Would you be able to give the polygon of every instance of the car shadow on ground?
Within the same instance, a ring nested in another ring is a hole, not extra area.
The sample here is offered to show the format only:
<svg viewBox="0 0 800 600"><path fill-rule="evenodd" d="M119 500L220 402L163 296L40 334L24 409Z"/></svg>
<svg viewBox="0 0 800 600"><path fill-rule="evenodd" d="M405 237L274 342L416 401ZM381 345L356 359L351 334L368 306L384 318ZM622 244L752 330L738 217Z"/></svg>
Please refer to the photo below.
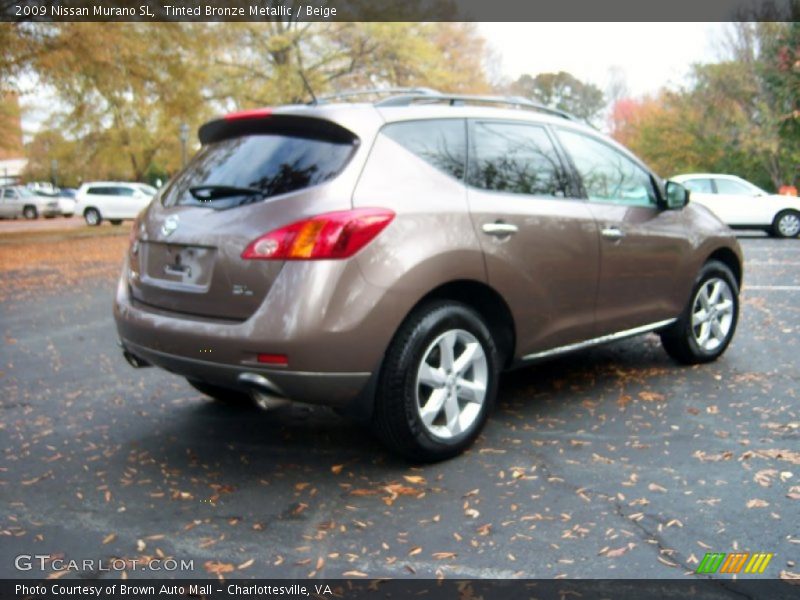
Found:
<svg viewBox="0 0 800 600"><path fill-rule="evenodd" d="M379 466L389 478L392 471L407 471L410 463L387 452L367 426L339 416L330 409L296 404L265 411L251 405L231 405L210 400L186 387L185 400L178 414L173 414L167 427L154 430L137 441L137 446L147 449L156 460L180 468L190 463L205 465L209 468L224 468L226 474L246 477L253 474L253 465L259 465L259 470L283 469L290 465L303 471L307 467L331 466L343 463ZM666 385L684 371L668 358L660 348L656 336L651 336L584 351L506 373L501 376L497 405L487 427L473 448L473 452L488 444L493 446L502 436L506 413L513 412L515 417L533 425L549 418L569 419L570 413L588 399L601 406L605 403L614 408L626 381L640 387Z"/></svg>

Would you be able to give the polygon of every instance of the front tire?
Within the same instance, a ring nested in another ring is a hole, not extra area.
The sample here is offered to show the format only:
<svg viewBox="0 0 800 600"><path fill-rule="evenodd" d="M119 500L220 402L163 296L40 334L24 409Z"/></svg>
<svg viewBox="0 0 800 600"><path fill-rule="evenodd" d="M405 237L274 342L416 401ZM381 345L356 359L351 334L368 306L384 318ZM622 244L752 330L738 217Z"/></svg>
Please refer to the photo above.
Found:
<svg viewBox="0 0 800 600"><path fill-rule="evenodd" d="M23 212L22 214L25 219L30 220L35 220L38 216L38 212L35 206L28 205L23 208Z"/></svg>
<svg viewBox="0 0 800 600"><path fill-rule="evenodd" d="M792 238L797 237L800 232L800 213L792 210L784 210L775 217L772 228L772 232L775 237L784 238Z"/></svg>
<svg viewBox="0 0 800 600"><path fill-rule="evenodd" d="M414 461L431 462L447 459L461 453L472 444L482 429L495 402L500 362L499 353L489 330L481 316L468 306L455 302L440 301L428 304L414 311L400 327L387 352L378 385L374 422L374 428L381 439L391 450Z"/></svg>
<svg viewBox="0 0 800 600"><path fill-rule="evenodd" d="M84 218L87 225L92 226L99 226L102 222L102 218L98 210L94 208L87 208L84 212Z"/></svg>
<svg viewBox="0 0 800 600"><path fill-rule="evenodd" d="M664 349L675 360L684 364L699 364L713 361L723 354L735 333L739 311L739 290L736 280L731 271L725 264L713 260L706 263L701 269L694 286L689 302L678 320L660 334Z"/></svg>

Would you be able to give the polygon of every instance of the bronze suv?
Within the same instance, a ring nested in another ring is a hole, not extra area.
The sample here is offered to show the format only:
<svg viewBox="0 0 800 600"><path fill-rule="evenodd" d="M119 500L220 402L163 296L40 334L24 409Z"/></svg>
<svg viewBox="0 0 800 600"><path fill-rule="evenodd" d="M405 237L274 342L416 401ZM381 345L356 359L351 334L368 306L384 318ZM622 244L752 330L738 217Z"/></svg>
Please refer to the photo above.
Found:
<svg viewBox="0 0 800 600"><path fill-rule="evenodd" d="M731 231L704 207L689 203L689 193L678 183L662 180L622 146L564 113L517 99L447 95L409 89L366 104L331 101L233 113L200 127L201 150L136 219L113 311L125 356L133 366L155 365L182 376L203 393L223 401L255 400L265 406L288 400L326 405L371 423L388 447L416 461L440 460L460 453L478 436L495 402L500 372L560 354L646 332L658 332L669 356L688 364L712 361L724 352L736 330L743 255Z"/></svg>

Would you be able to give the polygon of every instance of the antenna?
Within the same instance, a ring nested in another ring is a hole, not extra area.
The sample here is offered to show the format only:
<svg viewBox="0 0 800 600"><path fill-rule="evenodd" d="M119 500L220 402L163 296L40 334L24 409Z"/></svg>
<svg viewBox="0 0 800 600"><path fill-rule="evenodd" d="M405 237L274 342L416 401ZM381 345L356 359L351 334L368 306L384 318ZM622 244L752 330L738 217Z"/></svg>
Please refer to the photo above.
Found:
<svg viewBox="0 0 800 600"><path fill-rule="evenodd" d="M312 99L311 105L315 105L318 104L318 100L304 74L302 70L297 70L303 82L304 86L310 95Z"/></svg>

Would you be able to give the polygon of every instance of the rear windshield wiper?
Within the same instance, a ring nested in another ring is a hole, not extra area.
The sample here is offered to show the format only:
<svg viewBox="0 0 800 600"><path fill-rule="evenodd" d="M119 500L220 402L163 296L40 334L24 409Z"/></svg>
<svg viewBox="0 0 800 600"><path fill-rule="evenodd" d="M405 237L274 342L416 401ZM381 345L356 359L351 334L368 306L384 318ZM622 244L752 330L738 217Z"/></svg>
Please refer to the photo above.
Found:
<svg viewBox="0 0 800 600"><path fill-rule="evenodd" d="M252 187L242 187L223 185L202 185L190 187L189 191L194 198L201 201L211 201L215 199L232 197L237 196L244 196L264 195L264 191L258 188Z"/></svg>

